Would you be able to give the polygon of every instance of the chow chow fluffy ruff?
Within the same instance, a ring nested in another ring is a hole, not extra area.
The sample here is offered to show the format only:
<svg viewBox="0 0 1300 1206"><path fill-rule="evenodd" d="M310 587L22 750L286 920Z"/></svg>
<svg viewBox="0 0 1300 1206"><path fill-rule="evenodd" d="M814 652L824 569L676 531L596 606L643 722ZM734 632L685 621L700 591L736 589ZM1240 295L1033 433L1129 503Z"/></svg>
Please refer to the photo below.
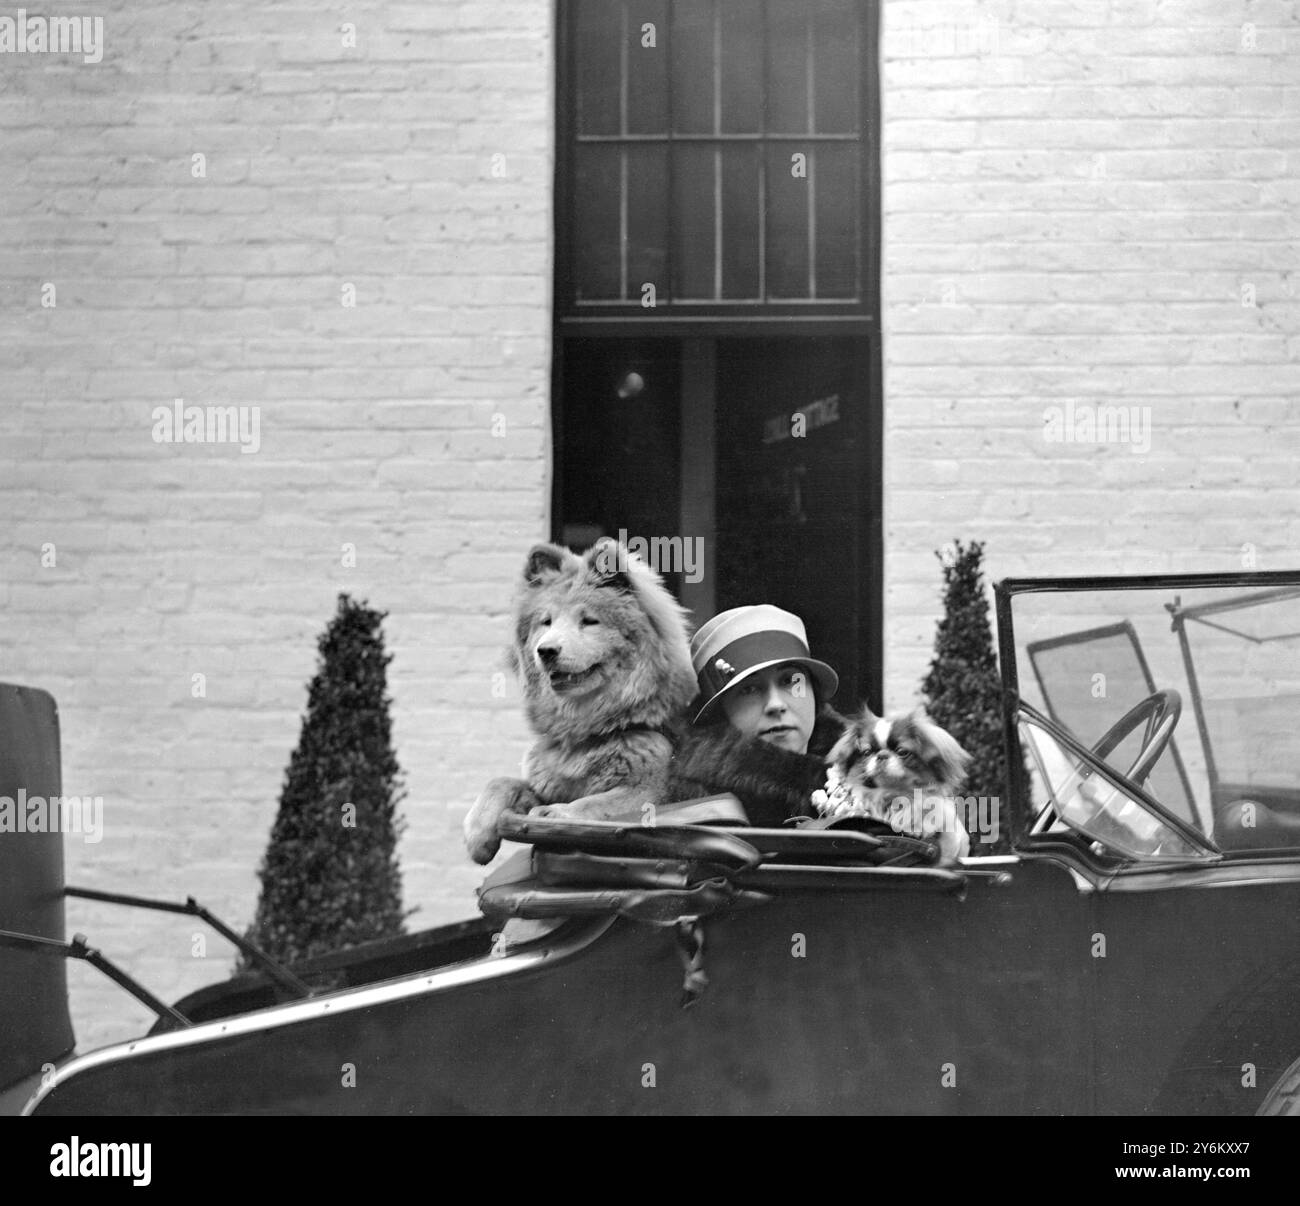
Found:
<svg viewBox="0 0 1300 1206"><path fill-rule="evenodd" d="M490 861L500 844L496 825L501 814L546 805L548 814L601 819L632 813L666 798L668 769L674 751L668 728L695 695L697 685L691 662L686 615L654 571L612 539L601 540L582 556L552 544L537 545L529 552L515 603L514 641L509 652L510 663L522 683L528 721L538 739L524 760L525 779L492 779L467 815L463 830L469 854L480 864Z"/></svg>

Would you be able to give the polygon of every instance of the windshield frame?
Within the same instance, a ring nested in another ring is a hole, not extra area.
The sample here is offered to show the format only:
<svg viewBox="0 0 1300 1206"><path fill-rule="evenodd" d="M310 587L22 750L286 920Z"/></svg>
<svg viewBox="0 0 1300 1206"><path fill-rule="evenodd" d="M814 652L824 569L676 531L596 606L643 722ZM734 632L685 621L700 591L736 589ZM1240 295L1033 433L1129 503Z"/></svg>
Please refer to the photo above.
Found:
<svg viewBox="0 0 1300 1206"><path fill-rule="evenodd" d="M1191 590L1199 588L1254 588L1300 586L1300 568L1277 571L1248 571L1217 573L1117 575L1002 579L993 585L997 633L999 666L1003 689L1003 733L1007 767L1006 798L1014 803L1003 822L1009 825L1013 849L1023 849L1030 837L1024 804L1030 797L1030 786L1025 780L1025 752L1020 741L1018 726L1021 705L1017 664L1018 649L1014 629L1012 609L1015 596L1032 593L1062 593L1092 591ZM1125 781L1121 788L1135 792L1144 800L1150 796ZM1164 819L1169 813L1157 803L1158 814ZM1103 768L1105 773L1125 777L1108 766ZM1196 831L1198 845L1210 841ZM1180 834L1185 824L1178 822Z"/></svg>

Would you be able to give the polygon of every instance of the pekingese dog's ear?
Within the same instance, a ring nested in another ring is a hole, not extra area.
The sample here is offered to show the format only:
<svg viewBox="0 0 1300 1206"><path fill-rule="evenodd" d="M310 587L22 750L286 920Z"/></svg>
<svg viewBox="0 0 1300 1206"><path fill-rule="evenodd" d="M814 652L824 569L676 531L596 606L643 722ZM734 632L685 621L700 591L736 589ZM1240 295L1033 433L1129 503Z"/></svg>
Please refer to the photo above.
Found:
<svg viewBox="0 0 1300 1206"><path fill-rule="evenodd" d="M954 790L964 777L971 758L953 736L930 719L922 707L917 707L910 718L915 730L924 743L924 749L919 751L935 782Z"/></svg>
<svg viewBox="0 0 1300 1206"><path fill-rule="evenodd" d="M868 737L878 720L865 704L859 714L849 722L843 733L826 755L825 760L826 765L838 765L845 769L851 767L865 752Z"/></svg>

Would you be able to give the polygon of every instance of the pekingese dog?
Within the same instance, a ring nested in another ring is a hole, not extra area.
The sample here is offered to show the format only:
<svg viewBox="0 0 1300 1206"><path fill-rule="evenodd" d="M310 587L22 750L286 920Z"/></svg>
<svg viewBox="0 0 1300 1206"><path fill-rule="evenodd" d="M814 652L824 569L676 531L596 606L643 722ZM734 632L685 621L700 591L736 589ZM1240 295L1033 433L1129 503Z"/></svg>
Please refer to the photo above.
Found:
<svg viewBox="0 0 1300 1206"><path fill-rule="evenodd" d="M867 816L888 823L896 832L938 840L941 863L952 863L969 853L970 841L954 799L971 757L948 732L933 722L921 708L883 718L864 708L828 753L826 788L813 794L813 803L824 816Z"/></svg>

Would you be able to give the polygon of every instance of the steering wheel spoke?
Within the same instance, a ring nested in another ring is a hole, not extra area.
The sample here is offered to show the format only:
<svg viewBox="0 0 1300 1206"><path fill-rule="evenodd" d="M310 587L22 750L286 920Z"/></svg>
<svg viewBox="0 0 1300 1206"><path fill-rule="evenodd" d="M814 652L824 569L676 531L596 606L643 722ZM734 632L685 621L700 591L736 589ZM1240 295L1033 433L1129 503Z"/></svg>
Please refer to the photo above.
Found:
<svg viewBox="0 0 1300 1206"><path fill-rule="evenodd" d="M1182 706L1180 693L1172 689L1161 689L1142 700L1111 726L1093 747L1093 754L1104 760L1145 720L1145 726L1140 750L1125 776L1141 787L1169 744L1181 714Z"/></svg>

